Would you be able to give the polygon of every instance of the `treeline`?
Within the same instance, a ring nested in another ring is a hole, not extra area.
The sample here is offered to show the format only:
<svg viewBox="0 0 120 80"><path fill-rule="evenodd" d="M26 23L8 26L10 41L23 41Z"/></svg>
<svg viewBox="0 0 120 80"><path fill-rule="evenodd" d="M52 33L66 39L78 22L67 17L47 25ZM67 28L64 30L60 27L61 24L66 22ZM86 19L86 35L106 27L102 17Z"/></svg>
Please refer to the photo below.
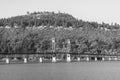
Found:
<svg viewBox="0 0 120 80"><path fill-rule="evenodd" d="M120 52L120 31L119 27L120 27L118 24L111 25L103 23L101 24L99 24L95 22L87 22L80 20L76 19L72 16L68 14L64 13L44 12L36 12L32 13L28 13L27 15L12 17L13 18L1 19L0 22L0 26L2 26L0 29L0 53L40 53L53 52L52 41L51 39L54 38L56 43L55 46L55 51L58 52L67 52L83 54L119 54ZM69 39L71 43L69 47L67 41L67 40ZM3 28L7 26L9 26L12 28ZM19 28L14 28L14 26L16 26ZM38 26L42 26L42 28L40 27ZM72 30L71 28L72 26Z"/></svg>
<svg viewBox="0 0 120 80"><path fill-rule="evenodd" d="M119 54L120 50L120 41L119 30L117 33L113 31L113 32L97 29L93 30L89 29L79 29L67 30L63 28L59 30L60 29L55 30L54 28L47 27L43 29L42 30L37 28L30 28L26 29L18 28L9 28L11 29L1 28L0 31L0 53L36 53L40 53L53 52L52 41L52 40L50 39L55 38L56 45L55 46L55 51L58 52L67 52L83 54ZM69 47L67 41L69 39L71 43Z"/></svg>

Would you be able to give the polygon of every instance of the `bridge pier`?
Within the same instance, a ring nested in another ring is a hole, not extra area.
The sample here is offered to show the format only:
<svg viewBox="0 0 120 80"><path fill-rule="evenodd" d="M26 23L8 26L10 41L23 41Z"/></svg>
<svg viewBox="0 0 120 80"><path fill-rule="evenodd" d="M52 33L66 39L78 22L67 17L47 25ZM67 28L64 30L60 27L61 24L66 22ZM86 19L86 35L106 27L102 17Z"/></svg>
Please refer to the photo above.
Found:
<svg viewBox="0 0 120 80"><path fill-rule="evenodd" d="M110 56L108 59L110 62L112 60Z"/></svg>
<svg viewBox="0 0 120 80"><path fill-rule="evenodd" d="M102 57L102 61L105 61L105 59L106 58Z"/></svg>
<svg viewBox="0 0 120 80"><path fill-rule="evenodd" d="M26 62L27 64L27 58L23 58L25 64Z"/></svg>
<svg viewBox="0 0 120 80"><path fill-rule="evenodd" d="M42 63L42 57L40 57L39 60L40 63Z"/></svg>
<svg viewBox="0 0 120 80"><path fill-rule="evenodd" d="M80 61L80 57L79 58L78 56L77 61Z"/></svg>
<svg viewBox="0 0 120 80"><path fill-rule="evenodd" d="M6 58L5 61L8 65L10 61L9 62L9 58Z"/></svg>
<svg viewBox="0 0 120 80"><path fill-rule="evenodd" d="M56 57L52 57L52 62L56 63L54 62L56 62Z"/></svg>
<svg viewBox="0 0 120 80"><path fill-rule="evenodd" d="M114 57L114 60L117 61L119 59L116 57Z"/></svg>
<svg viewBox="0 0 120 80"><path fill-rule="evenodd" d="M87 55L86 60L87 61L89 61L89 57Z"/></svg>
<svg viewBox="0 0 120 80"><path fill-rule="evenodd" d="M67 62L70 62L71 60L70 54L67 54Z"/></svg>
<svg viewBox="0 0 120 80"><path fill-rule="evenodd" d="M95 61L97 61L97 57L95 57Z"/></svg>

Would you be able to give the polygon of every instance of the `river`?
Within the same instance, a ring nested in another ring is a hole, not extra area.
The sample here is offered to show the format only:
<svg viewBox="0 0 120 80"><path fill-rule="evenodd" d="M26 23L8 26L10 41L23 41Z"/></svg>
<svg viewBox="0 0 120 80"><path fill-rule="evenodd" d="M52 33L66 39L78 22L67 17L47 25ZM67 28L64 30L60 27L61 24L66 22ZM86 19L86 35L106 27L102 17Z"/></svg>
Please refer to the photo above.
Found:
<svg viewBox="0 0 120 80"><path fill-rule="evenodd" d="M100 61L96 62L80 62L64 63L45 63L29 64L14 64L4 65L0 65L0 80L119 80L120 78L120 61Z"/></svg>

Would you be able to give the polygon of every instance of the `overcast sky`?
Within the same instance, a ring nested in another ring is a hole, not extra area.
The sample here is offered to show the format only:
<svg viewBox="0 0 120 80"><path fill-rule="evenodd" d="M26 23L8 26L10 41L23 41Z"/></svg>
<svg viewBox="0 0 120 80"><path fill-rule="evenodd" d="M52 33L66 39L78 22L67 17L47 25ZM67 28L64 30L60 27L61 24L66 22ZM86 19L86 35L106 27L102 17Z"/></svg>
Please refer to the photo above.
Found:
<svg viewBox="0 0 120 80"><path fill-rule="evenodd" d="M13 16L26 14L27 11L31 12L38 11L53 11L58 12L58 11L67 13L71 14L75 17L79 19L81 19L87 21L91 21L102 22L102 21L107 23L116 22L120 24L120 0L0 0L0 18L6 17L10 17Z"/></svg>

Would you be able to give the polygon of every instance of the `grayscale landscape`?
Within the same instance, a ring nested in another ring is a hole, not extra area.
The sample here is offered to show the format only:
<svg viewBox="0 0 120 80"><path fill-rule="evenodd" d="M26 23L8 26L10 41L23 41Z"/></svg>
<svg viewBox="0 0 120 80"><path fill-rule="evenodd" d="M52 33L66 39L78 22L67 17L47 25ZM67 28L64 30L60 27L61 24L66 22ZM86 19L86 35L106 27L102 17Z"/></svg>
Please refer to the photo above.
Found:
<svg viewBox="0 0 120 80"><path fill-rule="evenodd" d="M120 10L119 12L120 4L120 0L0 0L0 80L119 80L120 78Z"/></svg>

